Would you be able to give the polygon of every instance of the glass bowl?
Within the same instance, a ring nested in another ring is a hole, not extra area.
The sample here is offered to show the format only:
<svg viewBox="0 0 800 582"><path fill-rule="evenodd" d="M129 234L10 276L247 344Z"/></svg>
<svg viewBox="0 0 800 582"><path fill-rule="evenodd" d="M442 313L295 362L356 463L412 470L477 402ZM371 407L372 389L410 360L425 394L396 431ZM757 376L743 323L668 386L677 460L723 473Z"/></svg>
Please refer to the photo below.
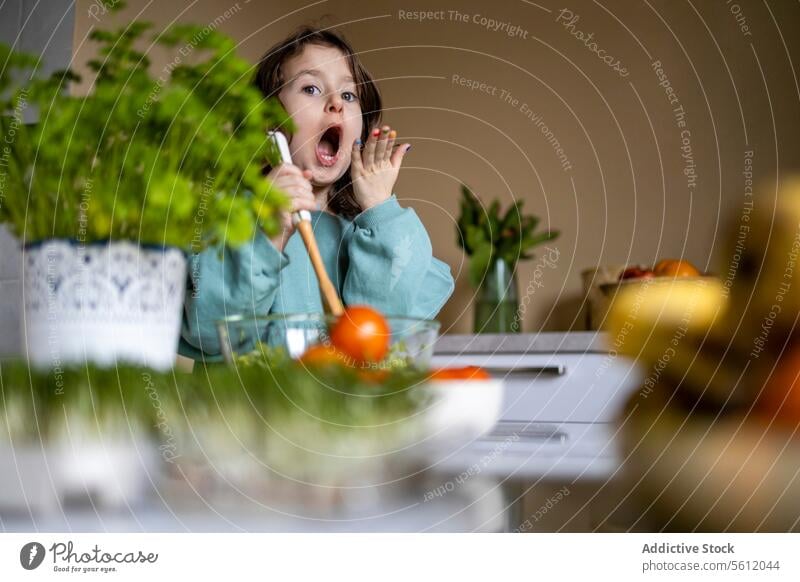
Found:
<svg viewBox="0 0 800 582"><path fill-rule="evenodd" d="M302 313L298 314L275 314L263 316L232 316L216 322L222 354L229 365L235 363L236 357L260 352L259 342L271 348L282 348L290 358L296 359L303 355L313 345L330 342L328 331L335 320L335 316L319 313ZM429 368L440 326L439 321L399 316L384 316L390 328L390 349L386 359L396 360L400 359L420 369Z"/></svg>

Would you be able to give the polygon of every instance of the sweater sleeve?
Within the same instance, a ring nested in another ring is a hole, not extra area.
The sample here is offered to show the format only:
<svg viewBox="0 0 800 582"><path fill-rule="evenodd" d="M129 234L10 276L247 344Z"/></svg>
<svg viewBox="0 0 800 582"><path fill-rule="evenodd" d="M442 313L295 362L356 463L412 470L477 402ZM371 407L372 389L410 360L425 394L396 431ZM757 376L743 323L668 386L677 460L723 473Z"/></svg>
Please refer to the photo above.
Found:
<svg viewBox="0 0 800 582"><path fill-rule="evenodd" d="M284 252L280 252L260 229L252 241L235 249L220 246L212 247L190 257L188 284L185 301L179 352L183 355L195 358L209 356L213 359L221 353L215 322L228 316L240 314L251 315L267 315L274 301L280 284L280 273L289 263L289 258ZM231 338L234 350L252 342L257 332L245 330L246 338Z"/></svg>
<svg viewBox="0 0 800 582"><path fill-rule="evenodd" d="M359 214L352 222L353 231L348 247L349 260L342 290L342 297L346 305L369 304L385 314L433 319L454 291L454 281L448 265L432 256L432 249L429 237L423 225L413 209L402 209L393 193L389 199Z"/></svg>

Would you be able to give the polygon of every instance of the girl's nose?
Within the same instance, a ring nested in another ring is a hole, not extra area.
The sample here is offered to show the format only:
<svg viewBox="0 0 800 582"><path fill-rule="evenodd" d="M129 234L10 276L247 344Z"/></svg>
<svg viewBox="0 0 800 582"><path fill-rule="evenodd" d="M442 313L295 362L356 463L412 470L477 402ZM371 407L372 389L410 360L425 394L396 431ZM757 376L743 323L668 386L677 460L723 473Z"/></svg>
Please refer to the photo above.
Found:
<svg viewBox="0 0 800 582"><path fill-rule="evenodd" d="M343 107L343 101L340 95L336 93L332 93L328 99L327 107L327 111L337 113L342 111Z"/></svg>

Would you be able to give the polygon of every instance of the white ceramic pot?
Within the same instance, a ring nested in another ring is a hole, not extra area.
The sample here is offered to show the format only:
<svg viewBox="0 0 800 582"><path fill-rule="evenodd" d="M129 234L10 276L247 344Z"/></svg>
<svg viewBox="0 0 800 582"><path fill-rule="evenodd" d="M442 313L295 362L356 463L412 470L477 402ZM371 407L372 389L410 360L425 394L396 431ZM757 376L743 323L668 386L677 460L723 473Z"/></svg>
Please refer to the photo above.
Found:
<svg viewBox="0 0 800 582"><path fill-rule="evenodd" d="M87 361L106 366L123 361L165 371L173 366L176 358L185 288L186 262L184 254L175 248L145 248L128 241L84 245L64 240L49 240L23 249L24 304L23 339L28 359L35 366L49 369Z"/></svg>

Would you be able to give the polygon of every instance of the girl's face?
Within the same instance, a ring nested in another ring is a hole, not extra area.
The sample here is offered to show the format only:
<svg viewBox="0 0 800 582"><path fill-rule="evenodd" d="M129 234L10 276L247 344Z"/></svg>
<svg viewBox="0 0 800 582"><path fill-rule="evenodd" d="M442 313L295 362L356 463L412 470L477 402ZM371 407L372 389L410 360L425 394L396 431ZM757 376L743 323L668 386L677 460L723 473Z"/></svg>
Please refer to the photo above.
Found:
<svg viewBox="0 0 800 582"><path fill-rule="evenodd" d="M278 96L284 107L295 123L296 129L289 144L293 163L302 169L312 171L312 185L325 186L333 183L345 174L350 165L353 142L361 136L363 120L355 83L345 54L336 48L318 45L306 45L301 53L287 60L283 65L283 77L287 81Z"/></svg>

